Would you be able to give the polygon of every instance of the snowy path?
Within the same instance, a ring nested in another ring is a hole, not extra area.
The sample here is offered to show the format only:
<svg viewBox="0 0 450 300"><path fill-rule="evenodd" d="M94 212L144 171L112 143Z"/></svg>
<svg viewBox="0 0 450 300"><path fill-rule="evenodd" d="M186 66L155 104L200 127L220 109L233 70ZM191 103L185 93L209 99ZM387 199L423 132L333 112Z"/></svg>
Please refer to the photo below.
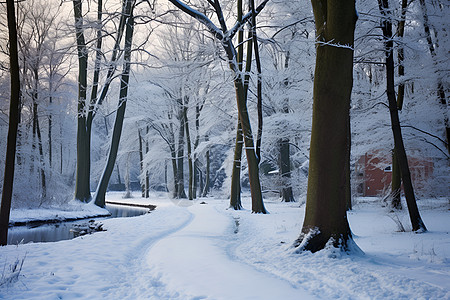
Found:
<svg viewBox="0 0 450 300"><path fill-rule="evenodd" d="M171 300L230 299L234 300L346 299L450 299L450 256L449 213L448 209L427 210L422 213L430 232L426 234L401 233L395 232L395 223L376 206L364 206L349 214L357 243L367 255L346 255L329 248L314 254L309 253L295 254L290 244L297 236L303 220L304 208L295 203L290 204L266 200L266 206L271 213L266 215L252 214L247 210L238 211L226 210L228 200L208 198L206 206L199 201L176 201L163 197L150 199L134 198L128 201L157 204L155 212L137 217L102 220L107 231L55 243L39 243L0 247L0 299L16 300L23 299L88 299ZM17 259L24 259L24 263L19 277L11 283L3 284L5 275L10 275L9 267ZM250 199L244 198L246 208L250 206ZM407 219L407 212L402 212L401 219ZM237 234L235 221L239 223Z"/></svg>
<svg viewBox="0 0 450 300"><path fill-rule="evenodd" d="M301 289L295 288L287 282L268 273L259 271L245 264L239 263L228 256L225 250L227 236L234 230L230 219L216 211L215 207L207 205L195 205L188 209L193 215L192 222L171 235L162 239L155 244L147 254L147 263L169 290L181 290L187 293L191 299L256 299L260 300L269 299L316 299L312 295Z"/></svg>

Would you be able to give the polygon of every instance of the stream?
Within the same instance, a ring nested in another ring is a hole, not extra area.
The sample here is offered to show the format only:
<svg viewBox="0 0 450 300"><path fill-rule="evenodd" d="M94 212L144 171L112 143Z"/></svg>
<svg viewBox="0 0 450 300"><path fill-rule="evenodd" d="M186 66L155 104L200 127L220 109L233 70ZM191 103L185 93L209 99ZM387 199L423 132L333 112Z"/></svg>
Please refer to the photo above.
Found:
<svg viewBox="0 0 450 300"><path fill-rule="evenodd" d="M19 226L13 226L8 229L8 237L7 244L12 245L16 245L20 243L41 242L53 242L71 239L85 234L89 234L97 231L101 231L101 223L100 221L108 218L131 217L142 215L150 212L149 208L131 206L107 204L106 208L111 214L111 216L85 219L70 221L63 221L55 223L48 223L42 222Z"/></svg>

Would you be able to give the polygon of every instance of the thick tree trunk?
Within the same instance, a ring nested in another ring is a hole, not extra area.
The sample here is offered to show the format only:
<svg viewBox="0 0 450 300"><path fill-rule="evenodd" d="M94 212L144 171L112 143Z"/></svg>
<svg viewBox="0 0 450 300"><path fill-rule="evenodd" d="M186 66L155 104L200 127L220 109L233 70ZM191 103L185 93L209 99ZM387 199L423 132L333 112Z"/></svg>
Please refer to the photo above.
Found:
<svg viewBox="0 0 450 300"><path fill-rule="evenodd" d="M394 75L393 45L392 36L392 24L389 18L390 13L389 10L388 0L378 0L381 13L385 17L382 21L383 36L385 41L386 65L386 71L387 93L391 122L391 126L393 134L395 151L400 170L404 191L412 226L412 231L425 231L427 230L421 218L417 205L412 184L408 163L402 136L400 123L398 113L397 103L395 98Z"/></svg>
<svg viewBox="0 0 450 300"><path fill-rule="evenodd" d="M263 202L259 174L258 160L256 156L255 147L248 113L246 104L245 91L244 87L242 83L242 80L239 75L235 80L235 85L237 102L239 114L239 118L241 123L244 138L244 142L248 168L249 179L252 201L252 212L257 213L267 213Z"/></svg>
<svg viewBox="0 0 450 300"><path fill-rule="evenodd" d="M14 178L15 162L17 136L19 121L20 91L19 65L18 60L17 35L14 4L14 0L6 0L7 10L7 17L9 36L10 73L11 79L11 86L10 105L6 155L5 162L5 167L2 190L2 196L0 208L0 246L3 246L7 244L8 229Z"/></svg>
<svg viewBox="0 0 450 300"><path fill-rule="evenodd" d="M94 203L101 207L105 207L105 196L111 175L113 171L117 156L125 113L128 93L128 86L130 69L131 51L134 26L134 20L132 12L135 0L128 0L131 4L131 8L129 12L126 24L124 55L124 68L121 77L121 81L119 96L119 104L116 113L116 117L113 130L110 149L106 165L95 194Z"/></svg>
<svg viewBox="0 0 450 300"><path fill-rule="evenodd" d="M347 251L349 241L352 237L346 215L347 207L346 191L347 187L349 140L348 120L353 79L352 71L353 67L353 46L356 17L354 1L330 0L312 0L315 19L317 40L314 85L313 120L310 148L310 159L306 208L305 217L301 234L294 245L299 251L308 250L313 252L323 249L327 243L331 242L333 246Z"/></svg>

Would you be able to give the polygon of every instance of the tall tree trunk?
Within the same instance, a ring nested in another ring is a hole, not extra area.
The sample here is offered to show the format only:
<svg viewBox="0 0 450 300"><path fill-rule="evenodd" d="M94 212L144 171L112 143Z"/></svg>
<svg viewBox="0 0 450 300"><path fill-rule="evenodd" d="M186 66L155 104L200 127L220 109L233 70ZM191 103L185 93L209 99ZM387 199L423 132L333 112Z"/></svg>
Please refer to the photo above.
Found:
<svg viewBox="0 0 450 300"><path fill-rule="evenodd" d="M402 209L401 200L401 174L399 169L399 165L397 160L397 156L395 153L395 149L393 149L392 157L391 190L391 206L396 209ZM397 27L397 34L399 39L403 39L404 35L405 24L406 18L406 14L408 2L407 0L402 0L402 3L400 20ZM399 77L405 76L404 59L404 48L402 43L399 43L397 52L398 52L397 59L398 57L398 73ZM400 112L403 106L405 93L405 85L402 81L398 86L397 99L397 108Z"/></svg>
<svg viewBox="0 0 450 300"><path fill-rule="evenodd" d="M140 169L141 179L143 175L144 176L144 166L143 159L144 161L143 152L143 145L142 138L139 127L138 129L138 133L139 151L140 165ZM141 190L141 195L143 199L145 197L145 193L146 187L145 180L146 178L140 180Z"/></svg>
<svg viewBox="0 0 450 300"><path fill-rule="evenodd" d="M2 196L0 208L0 246L3 246L7 244L8 229L14 178L15 162L17 136L19 121L20 91L19 65L18 60L17 35L14 4L14 0L6 0L7 10L7 17L9 37L10 74L11 78L11 86L10 105L6 155L5 162L5 168L3 181Z"/></svg>
<svg viewBox="0 0 450 300"><path fill-rule="evenodd" d="M188 200L193 200L194 196L193 195L193 183L194 171L192 155L192 150L190 134L188 119L187 114L187 104L186 102L183 108L183 112L185 124L186 141L187 147L188 162L189 174L188 196Z"/></svg>
<svg viewBox="0 0 450 300"><path fill-rule="evenodd" d="M134 28L134 22L133 11L135 0L127 0L131 6L130 10L127 15L125 38L124 55L124 65L120 83L121 81L119 96L119 104L116 113L116 117L113 130L110 149L105 169L102 175L95 194L94 203L101 207L105 207L105 196L110 177L113 171L117 156L125 113L128 93L128 87L129 79L132 41Z"/></svg>
<svg viewBox="0 0 450 300"><path fill-rule="evenodd" d="M282 182L281 193L280 191L282 201L287 202L295 202L295 199L293 195L291 183L291 170L289 138L283 138L278 142L280 143L279 158L279 168ZM289 112L289 98L285 98L283 105L283 113L288 114ZM290 52L287 50L284 67L288 70L289 64ZM289 79L285 77L284 82L285 89L289 87Z"/></svg>
<svg viewBox="0 0 450 300"><path fill-rule="evenodd" d="M255 147L250 122L249 115L247 110L244 85L242 83L242 79L239 75L235 80L235 85L237 102L239 113L239 117L243 132L245 149L247 160L249 180L252 200L252 212L257 213L267 213L263 202L259 174L258 160L256 156Z"/></svg>
<svg viewBox="0 0 450 300"><path fill-rule="evenodd" d="M171 153L172 170L174 183L174 188L173 197L176 198L178 197L178 176L177 157L177 153L174 146L172 147L170 147Z"/></svg>
<svg viewBox="0 0 450 300"><path fill-rule="evenodd" d="M33 108L33 119L34 125L33 127L37 137L37 141L39 154L39 168L41 183L42 192L41 195L41 200L45 199L47 195L46 176L45 177L44 154L43 149L41 132L39 122L38 115L37 110L38 112L38 106L35 100L37 99L34 99Z"/></svg>
<svg viewBox="0 0 450 300"><path fill-rule="evenodd" d="M206 197L209 191L210 181L210 152L209 148L206 152L205 157L206 155L206 166L205 177L205 181L204 188L202 194L203 197ZM206 135L205 140L208 140L208 136L207 137Z"/></svg>
<svg viewBox="0 0 450 300"><path fill-rule="evenodd" d="M201 176L200 170L198 164L199 166L199 161L197 155L198 154L194 154L194 175L193 192L193 196L195 200L197 197L197 190L200 180L200 185L202 185L200 176ZM194 151L195 153L197 149L199 144L200 136L200 112L202 108L197 102L196 107L195 122L196 132L196 136L194 144ZM201 186L199 191L199 196L201 196L200 194L202 190Z"/></svg>
<svg viewBox="0 0 450 300"><path fill-rule="evenodd" d="M44 163L45 161L43 149L41 132L39 123L38 110L38 89L39 77L38 66L34 64L33 69L34 83L32 95L33 109L32 107L33 117L33 149L35 149L35 145L36 143L35 139L37 138L37 142L39 155L39 170L41 182L41 187L42 191L41 196L41 203L46 197L47 192L45 172L45 168Z"/></svg>
<svg viewBox="0 0 450 300"><path fill-rule="evenodd" d="M349 149L349 139L348 120L353 79L353 47L355 23L357 19L354 0L312 0L316 30L316 63L314 81L314 94L312 131L311 135L308 186L305 217L301 234L294 244L299 251L308 250L313 252L323 249L327 243L331 242L333 246L348 251L348 243L352 238L346 214L347 208L346 192L347 188L347 160Z"/></svg>
<svg viewBox="0 0 450 300"><path fill-rule="evenodd" d="M395 96L394 77L393 43L392 38L392 23L390 20L390 14L388 0L378 0L380 11L383 16L382 25L383 35L385 44L386 64L386 71L387 93L391 122L391 126L393 134L395 151L400 169L405 195L413 231L425 231L427 230L421 218L417 205L412 184L408 163L403 141Z"/></svg>
<svg viewBox="0 0 450 300"><path fill-rule="evenodd" d="M79 69L78 76L78 94L77 137L77 158L76 175L75 198L83 202L87 202L91 199L90 188L90 133L87 126L87 119L85 110L86 106L87 73L88 55L83 30L82 1L80 0L73 0L74 10L77 48Z"/></svg>
<svg viewBox="0 0 450 300"><path fill-rule="evenodd" d="M230 207L234 208L236 210L242 209L241 198L241 165L243 142L242 128L238 117L238 120L234 155L231 179ZM237 61L239 70L242 71L243 67L244 43L243 44L244 33L242 28L238 31L238 36ZM237 21L241 21L243 13L243 0L237 0Z"/></svg>
<svg viewBox="0 0 450 300"><path fill-rule="evenodd" d="M48 143L49 149L48 147L49 163L50 170L52 167L52 158L53 154L52 136L52 128L53 124L52 123L53 121L52 116L52 112L50 112L48 116ZM49 102L50 108L52 105L52 96L50 96L49 98ZM51 93L52 89L52 88L50 83L50 87L49 89Z"/></svg>
<svg viewBox="0 0 450 300"><path fill-rule="evenodd" d="M177 163L177 175L176 173L177 180L176 178L177 184L177 198L181 199L182 198L187 198L184 188L184 142L185 124L184 115L183 111L184 109L182 106L180 109L180 126L178 140Z"/></svg>
<svg viewBox="0 0 450 300"><path fill-rule="evenodd" d="M256 27L256 20L255 5L254 0L249 0L249 6L251 13L252 11L251 26L251 34L253 42L257 72L257 100L258 122L258 126L256 144L256 148L255 150L257 158L259 164L261 160L261 149L263 126L262 98L262 70L260 57L259 52L257 36Z"/></svg>
<svg viewBox="0 0 450 300"><path fill-rule="evenodd" d="M146 167L145 176L145 198L149 198L149 192L150 188L149 179L149 173ZM146 154L149 152L149 148L148 139L146 136L145 142L145 152ZM146 131L147 137L148 136L149 128L149 126L146 126ZM167 177L167 164L165 167L165 176ZM166 179L166 190L167 188L167 178Z"/></svg>

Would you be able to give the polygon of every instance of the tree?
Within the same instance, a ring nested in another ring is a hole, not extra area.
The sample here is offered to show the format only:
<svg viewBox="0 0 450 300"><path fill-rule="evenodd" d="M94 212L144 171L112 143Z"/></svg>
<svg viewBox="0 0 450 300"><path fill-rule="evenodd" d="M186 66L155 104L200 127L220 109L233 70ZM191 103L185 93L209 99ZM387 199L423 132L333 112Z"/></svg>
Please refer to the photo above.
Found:
<svg viewBox="0 0 450 300"><path fill-rule="evenodd" d="M84 32L82 4L82 0L73 0L75 23L75 28L79 69L78 72L78 93L77 126L77 156L76 175L75 198L83 202L87 202L91 199L90 188L91 140L92 123L99 107L105 99L108 92L117 67L117 61L120 56L120 44L123 36L127 15L126 13L129 9L130 2L125 0L123 2L122 9L110 61L108 65L106 78L104 82L103 87L99 89L100 61L103 56L101 49L103 37L102 30L102 17L103 11L102 0L98 1L96 53L92 86L90 98L87 98L88 68L88 49ZM99 90L101 91L98 95Z"/></svg>
<svg viewBox="0 0 450 300"><path fill-rule="evenodd" d="M428 15L427 8L425 0L419 0L420 5L422 9L423 17L423 24L427 42L430 53L435 64L437 46L438 44L436 30L435 33L435 39L437 40L433 43L430 27L430 23ZM445 107L447 106L447 100L443 83L441 78L438 78L437 87L437 93L441 104ZM450 155L450 123L448 112L444 119L445 131L446 138L447 142L447 150Z"/></svg>
<svg viewBox="0 0 450 300"><path fill-rule="evenodd" d="M0 246L6 245L8 232L9 220L14 179L16 148L17 134L19 121L20 89L19 67L17 41L17 34L14 3L14 0L7 0L7 12L9 39L10 72L11 76L11 89L10 102L9 125L7 143L7 149L6 154L4 179L2 191L2 197L0 209Z"/></svg>
<svg viewBox="0 0 450 300"><path fill-rule="evenodd" d="M397 102L395 97L394 78L394 70L392 30L392 23L389 19L390 12L389 9L389 0L378 0L380 11L383 17L381 22L385 47L386 63L386 89L389 106L390 117L391 119L391 128L393 133L395 154L397 163L399 167L405 193L405 195L413 231L427 231L426 227L422 220L418 209L412 184L410 172L406 153L404 145L398 112Z"/></svg>
<svg viewBox="0 0 450 300"><path fill-rule="evenodd" d="M291 182L291 173L290 150L290 142L289 138L282 138L279 142L279 168L282 182L281 193L280 191L282 201L287 202L295 202L292 190ZM285 114L289 113L289 99L284 99L283 111ZM285 69L287 69L289 64L289 57L290 53L287 51L285 59ZM289 80L287 77L284 81L285 88L289 86Z"/></svg>
<svg viewBox="0 0 450 300"><path fill-rule="evenodd" d="M310 148L310 156L307 197L305 215L302 231L298 239L294 242L294 246L300 251L308 250L314 252L322 249L329 243L343 250L348 250L352 238L346 214L347 206L346 198L348 181L347 177L349 164L347 163L348 151L350 151L348 123L349 117L350 99L353 80L353 54L354 34L356 19L355 1L323 0L312 0L316 30L316 62L314 84L313 118Z"/></svg>
<svg viewBox="0 0 450 300"><path fill-rule="evenodd" d="M215 38L221 41L228 60L229 66L233 73L237 104L239 117L244 137L244 142L248 165L249 180L252 198L252 212L259 213L266 213L263 203L259 175L258 159L256 155L255 146L248 113L245 92L245 85L244 76L239 70L239 66L237 62L237 54L232 39L241 26L247 22L254 15L258 14L264 7L268 0L264 1L254 11L247 14L243 17L241 22L237 22L229 31L227 27L222 9L218 0L209 2L213 7L220 24L220 29L208 18L205 15L177 0L171 0L169 1L181 10L205 25Z"/></svg>
<svg viewBox="0 0 450 300"><path fill-rule="evenodd" d="M117 108L113 131L111 139L111 143L107 161L93 200L95 204L101 207L105 207L105 196L108 184L116 161L125 113L128 94L128 87L131 62L131 54L132 42L134 27L134 22L133 11L135 4L135 0L126 0L126 9L124 13L126 18L125 42L124 49L124 64L121 76L118 108Z"/></svg>
<svg viewBox="0 0 450 300"><path fill-rule="evenodd" d="M238 118L236 133L235 146L231 180L230 207L236 210L242 209L241 198L241 164L243 144L243 133L241 123ZM237 63L240 71L243 71L244 41L244 34L243 29L240 29L238 33ZM252 40L250 35L247 44L246 74L250 73L252 50ZM243 0L237 0L237 21L241 23L243 12ZM248 93L248 75L247 76L246 87L246 97Z"/></svg>

